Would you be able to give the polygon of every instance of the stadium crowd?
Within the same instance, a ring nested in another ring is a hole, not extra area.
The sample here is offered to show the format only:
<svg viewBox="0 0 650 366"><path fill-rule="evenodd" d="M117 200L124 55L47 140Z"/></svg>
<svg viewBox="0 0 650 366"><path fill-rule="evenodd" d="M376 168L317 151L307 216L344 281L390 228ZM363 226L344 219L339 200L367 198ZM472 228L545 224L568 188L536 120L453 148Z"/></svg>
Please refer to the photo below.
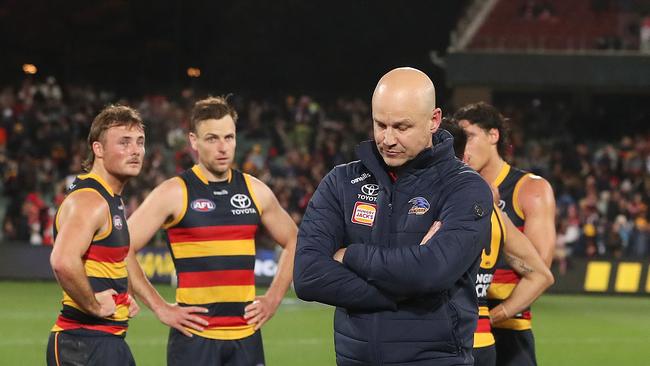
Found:
<svg viewBox="0 0 650 366"><path fill-rule="evenodd" d="M137 107L146 123L147 154L143 173L129 183L124 195L129 213L133 211L154 186L194 164L192 153L185 139L190 107L198 96L192 89L185 89L176 97L149 95L135 99L127 99L87 86L60 86L53 77L41 83L27 78L19 88L0 87L0 172L2 176L2 240L28 242L34 245L51 245L55 207L62 201L66 188L81 169L87 150L85 138L94 115L106 104L119 103ZM506 116L511 117L510 161L516 166L530 170L548 179L554 188L557 201L557 262L562 269L571 257L647 258L650 254L650 231L648 206L650 195L650 130L641 123L635 124L620 140L604 142L597 139L577 143L570 130L572 116L566 113L566 106L546 109L537 98L525 103L495 102ZM367 138L372 129L369 102L359 98L340 98L322 103L308 96L261 99L231 96L240 116L238 126L237 167L258 177L268 184L295 221L299 222L309 200L321 178L335 165L354 159L354 146ZM552 121L556 127L551 134L546 128ZM155 243L162 246L163 240L159 235Z"/></svg>

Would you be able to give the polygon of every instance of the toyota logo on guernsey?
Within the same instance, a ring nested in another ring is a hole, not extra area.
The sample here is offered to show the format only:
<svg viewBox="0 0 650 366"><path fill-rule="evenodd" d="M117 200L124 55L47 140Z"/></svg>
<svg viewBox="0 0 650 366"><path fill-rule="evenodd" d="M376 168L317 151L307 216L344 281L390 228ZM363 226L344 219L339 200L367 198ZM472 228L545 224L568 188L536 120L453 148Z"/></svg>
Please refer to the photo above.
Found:
<svg viewBox="0 0 650 366"><path fill-rule="evenodd" d="M231 209L232 215L238 215L256 213L255 208L251 207L251 199L247 195L243 194L236 194L231 197L230 202L235 209Z"/></svg>
<svg viewBox="0 0 650 366"><path fill-rule="evenodd" d="M379 191L379 186L376 184L366 184L361 187L361 193L358 194L358 199L371 202L376 202Z"/></svg>
<svg viewBox="0 0 650 366"><path fill-rule="evenodd" d="M191 206L192 210L199 212L208 212L213 211L216 207L215 203L209 200L205 199L198 199L191 202Z"/></svg>

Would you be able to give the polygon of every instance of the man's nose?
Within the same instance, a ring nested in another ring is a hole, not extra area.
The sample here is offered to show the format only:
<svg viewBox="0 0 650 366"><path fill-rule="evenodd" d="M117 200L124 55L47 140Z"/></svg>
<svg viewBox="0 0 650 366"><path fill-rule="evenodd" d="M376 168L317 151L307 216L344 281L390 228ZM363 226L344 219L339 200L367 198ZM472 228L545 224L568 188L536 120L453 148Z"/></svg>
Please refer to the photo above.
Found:
<svg viewBox="0 0 650 366"><path fill-rule="evenodd" d="M396 144L396 137L393 128L388 127L385 132L383 144L391 146Z"/></svg>

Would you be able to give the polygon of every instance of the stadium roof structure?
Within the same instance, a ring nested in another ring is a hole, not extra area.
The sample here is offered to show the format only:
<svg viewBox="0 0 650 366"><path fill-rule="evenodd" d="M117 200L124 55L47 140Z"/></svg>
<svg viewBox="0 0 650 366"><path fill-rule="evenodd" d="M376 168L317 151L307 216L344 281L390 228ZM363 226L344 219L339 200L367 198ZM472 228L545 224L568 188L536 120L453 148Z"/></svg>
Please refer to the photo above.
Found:
<svg viewBox="0 0 650 366"><path fill-rule="evenodd" d="M640 23L640 9L616 8L594 9L590 0L554 1L528 0L489 0L474 2L468 7L465 15L452 35L451 42L445 62L447 85L453 88L486 88L492 90L571 89L614 92L621 91L648 93L650 88L650 54L639 51L639 30L634 34L632 25ZM524 8L525 4L537 4L548 8L532 12Z"/></svg>

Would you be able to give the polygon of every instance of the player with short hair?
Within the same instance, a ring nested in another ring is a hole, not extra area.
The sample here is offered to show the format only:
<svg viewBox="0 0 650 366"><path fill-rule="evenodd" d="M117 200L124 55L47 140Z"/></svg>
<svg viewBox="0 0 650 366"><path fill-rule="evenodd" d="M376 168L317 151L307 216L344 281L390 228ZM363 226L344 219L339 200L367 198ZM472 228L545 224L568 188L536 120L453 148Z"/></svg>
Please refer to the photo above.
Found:
<svg viewBox="0 0 650 366"><path fill-rule="evenodd" d="M125 260L129 249L129 232L125 215L124 204L120 195L128 179L138 175L142 167L144 152L144 125L138 113L129 107L117 105L111 105L102 110L92 123L88 139L90 154L84 165L88 173L79 175L69 188L67 196L57 211L54 231L55 241L50 260L55 275L63 290L63 307L50 335L47 348L47 365L135 365L132 355L124 339L128 325L128 319L138 313L138 307L127 292L128 288L127 272Z"/></svg>
<svg viewBox="0 0 650 366"><path fill-rule="evenodd" d="M143 247L161 226L166 230L169 246L175 265L178 281L175 305L167 304L150 284L135 260L129 262L134 292L166 324L171 326L167 351L168 365L264 365L264 356L260 328L276 311L292 280L293 260L297 234L297 227L268 186L256 178L232 168L235 151L237 113L224 97L210 97L197 102L192 110L189 135L191 146L198 154L197 165L157 186L128 220L132 230L130 259L135 257L135 252ZM260 226L264 227L270 235L284 250L280 258L277 274L265 295L255 296L255 236Z"/></svg>

